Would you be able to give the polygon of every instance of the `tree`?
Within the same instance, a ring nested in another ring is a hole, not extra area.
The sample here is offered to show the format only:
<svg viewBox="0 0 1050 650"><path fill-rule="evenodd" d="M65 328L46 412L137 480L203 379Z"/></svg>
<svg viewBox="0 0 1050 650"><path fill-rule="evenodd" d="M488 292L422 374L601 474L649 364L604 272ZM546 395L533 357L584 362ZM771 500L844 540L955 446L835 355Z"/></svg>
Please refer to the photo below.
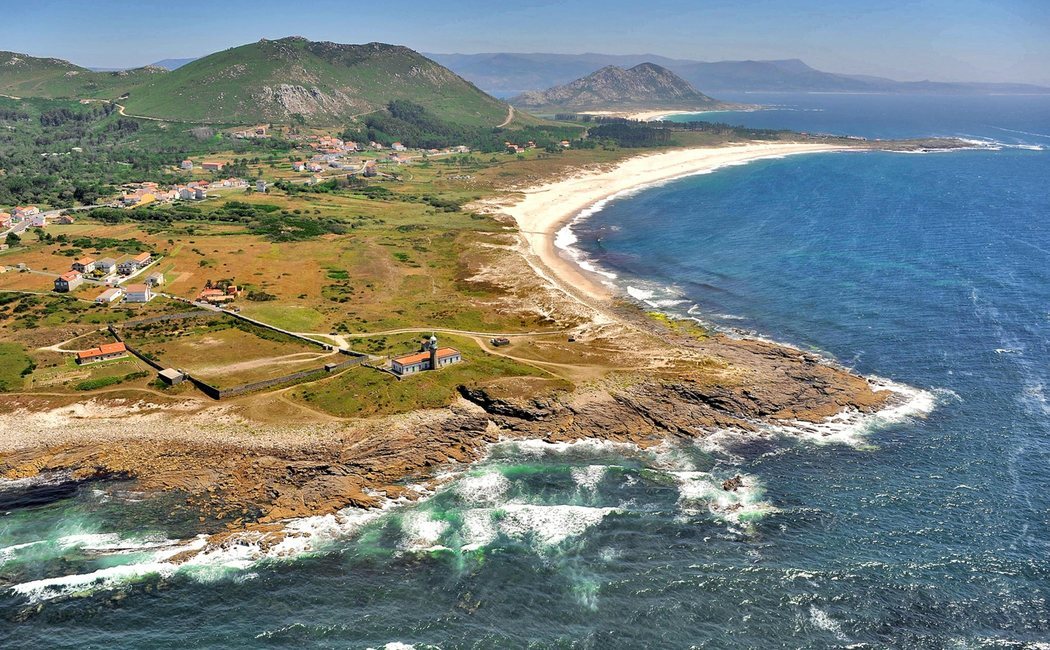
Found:
<svg viewBox="0 0 1050 650"><path fill-rule="evenodd" d="M13 232L9 232L6 237L6 244L10 246L18 246L21 242L21 237Z"/></svg>

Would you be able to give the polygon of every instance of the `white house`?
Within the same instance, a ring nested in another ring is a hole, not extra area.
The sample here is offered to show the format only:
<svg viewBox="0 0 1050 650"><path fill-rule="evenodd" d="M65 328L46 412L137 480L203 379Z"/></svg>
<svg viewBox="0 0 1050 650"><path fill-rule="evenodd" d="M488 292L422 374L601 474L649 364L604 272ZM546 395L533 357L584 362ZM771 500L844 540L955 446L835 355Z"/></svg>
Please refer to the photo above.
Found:
<svg viewBox="0 0 1050 650"><path fill-rule="evenodd" d="M116 269L117 263L115 259L111 258L104 258L94 262L94 269L108 275Z"/></svg>
<svg viewBox="0 0 1050 650"><path fill-rule="evenodd" d="M125 287L126 293L126 301L132 303L142 303L149 302L154 296L149 286L145 284L130 284Z"/></svg>
<svg viewBox="0 0 1050 650"><path fill-rule="evenodd" d="M98 304L109 304L119 299L123 294L123 290L118 287L113 287L105 290L94 299L94 302Z"/></svg>
<svg viewBox="0 0 1050 650"><path fill-rule="evenodd" d="M89 273L95 270L96 266L96 261L92 258L88 257L84 257L74 261L72 264L72 269L81 273Z"/></svg>

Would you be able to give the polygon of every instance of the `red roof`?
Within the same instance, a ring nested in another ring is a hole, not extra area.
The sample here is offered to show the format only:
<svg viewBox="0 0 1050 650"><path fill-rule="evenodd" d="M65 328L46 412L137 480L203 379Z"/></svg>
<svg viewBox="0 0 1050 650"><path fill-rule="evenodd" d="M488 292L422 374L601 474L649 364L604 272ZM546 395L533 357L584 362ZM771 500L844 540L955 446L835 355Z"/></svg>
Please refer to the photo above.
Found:
<svg viewBox="0 0 1050 650"><path fill-rule="evenodd" d="M81 273L77 271L69 271L59 276L59 278L68 282L76 279L82 277Z"/></svg>
<svg viewBox="0 0 1050 650"><path fill-rule="evenodd" d="M126 346L122 341L115 343L111 343L103 344L98 347L78 352L77 357L78 360L88 359L113 354L122 353L126 353Z"/></svg>
<svg viewBox="0 0 1050 650"><path fill-rule="evenodd" d="M430 359L430 351L421 352L394 358L393 361L403 365L410 365ZM459 351L453 348L440 348L437 352L438 360L459 354Z"/></svg>
<svg viewBox="0 0 1050 650"><path fill-rule="evenodd" d="M147 252L143 252L133 258L133 261L138 262L143 262L150 259L151 255Z"/></svg>
<svg viewBox="0 0 1050 650"><path fill-rule="evenodd" d="M131 293L140 293L148 291L148 286L145 284L130 284L125 286L126 292Z"/></svg>

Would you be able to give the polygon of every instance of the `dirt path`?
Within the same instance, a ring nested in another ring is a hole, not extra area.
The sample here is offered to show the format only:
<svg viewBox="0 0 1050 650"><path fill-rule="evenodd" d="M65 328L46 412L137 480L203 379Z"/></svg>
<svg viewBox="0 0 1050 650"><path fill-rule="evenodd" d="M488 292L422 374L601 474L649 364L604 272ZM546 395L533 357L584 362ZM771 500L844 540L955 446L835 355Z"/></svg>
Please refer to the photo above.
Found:
<svg viewBox="0 0 1050 650"><path fill-rule="evenodd" d="M375 332L344 334L339 336L338 338L367 338L371 337L411 333L440 333L469 336L496 337L516 338L523 337L555 335L570 333L573 329L567 329L547 331L535 331L510 333L473 331L441 328L427 328L418 327L414 328L402 328ZM336 338L330 335L314 334L306 334L310 336L326 336L330 338Z"/></svg>
<svg viewBox="0 0 1050 650"><path fill-rule="evenodd" d="M501 128L506 126L510 124L513 120L515 116L515 111L513 106L508 105L508 114L505 120L495 128Z"/></svg>
<svg viewBox="0 0 1050 650"><path fill-rule="evenodd" d="M335 353L322 353L303 352L290 354L278 357L270 357L257 359L231 364L225 364L217 366L206 366L194 369L195 374L229 374L252 370L263 367L299 363L306 361L318 359L329 356Z"/></svg>

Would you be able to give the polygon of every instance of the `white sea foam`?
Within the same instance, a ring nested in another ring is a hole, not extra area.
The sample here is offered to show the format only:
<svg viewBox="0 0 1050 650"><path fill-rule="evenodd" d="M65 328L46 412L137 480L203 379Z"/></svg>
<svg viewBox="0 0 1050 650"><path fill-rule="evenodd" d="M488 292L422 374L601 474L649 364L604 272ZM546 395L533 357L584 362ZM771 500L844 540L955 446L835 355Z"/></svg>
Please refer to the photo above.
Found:
<svg viewBox="0 0 1050 650"><path fill-rule="evenodd" d="M499 509L498 527L500 532L510 537L520 539L530 536L539 544L545 546L556 545L571 537L582 535L586 530L598 524L608 515L619 510L615 508L602 508L568 505L543 506L526 504L508 504Z"/></svg>
<svg viewBox="0 0 1050 650"><path fill-rule="evenodd" d="M510 481L501 473L494 470L475 475L464 477L458 481L455 489L461 498L471 504L484 505L493 505L502 499L510 487Z"/></svg>
<svg viewBox="0 0 1050 650"><path fill-rule="evenodd" d="M875 392L889 391L893 393L887 406L873 413L864 413L854 410L844 410L819 423L812 423L797 421L781 425L761 425L767 430L778 433L784 433L818 444L844 444L855 446L866 444L866 436L876 430L918 418L924 418L933 411L939 400L959 399L958 395L948 390L923 390L871 375L868 379Z"/></svg>
<svg viewBox="0 0 1050 650"><path fill-rule="evenodd" d="M777 511L775 507L764 499L764 488L755 476L740 475L741 485L732 491L723 488L723 479L707 472L693 471L679 471L670 473L678 482L680 508L686 514L696 514L705 510L718 519L735 524L745 524Z"/></svg>
<svg viewBox="0 0 1050 650"><path fill-rule="evenodd" d="M589 465L584 467L575 467L570 470L571 476L576 484L582 489L594 492L605 476L609 467L605 465Z"/></svg>
<svg viewBox="0 0 1050 650"><path fill-rule="evenodd" d="M429 513L425 511L414 511L405 514L402 518L401 523L403 536L401 546L404 550L415 551L424 551L445 549L437 543L450 527L448 522L431 518Z"/></svg>
<svg viewBox="0 0 1050 650"><path fill-rule="evenodd" d="M637 300L643 301L648 300L654 297L655 292L650 290L640 289L629 285L626 290L629 295Z"/></svg>
<svg viewBox="0 0 1050 650"><path fill-rule="evenodd" d="M594 438L583 438L578 440L563 442L550 442L538 439L512 440L496 443L495 447L510 450L520 455L537 457L548 455L556 455L570 453L612 451L620 453L637 450L637 446L631 443L618 442Z"/></svg>
<svg viewBox="0 0 1050 650"><path fill-rule="evenodd" d="M843 631L840 624L836 621L826 612L814 606L810 606L810 620L814 626L831 633L837 639L842 642L846 642L849 640Z"/></svg>

